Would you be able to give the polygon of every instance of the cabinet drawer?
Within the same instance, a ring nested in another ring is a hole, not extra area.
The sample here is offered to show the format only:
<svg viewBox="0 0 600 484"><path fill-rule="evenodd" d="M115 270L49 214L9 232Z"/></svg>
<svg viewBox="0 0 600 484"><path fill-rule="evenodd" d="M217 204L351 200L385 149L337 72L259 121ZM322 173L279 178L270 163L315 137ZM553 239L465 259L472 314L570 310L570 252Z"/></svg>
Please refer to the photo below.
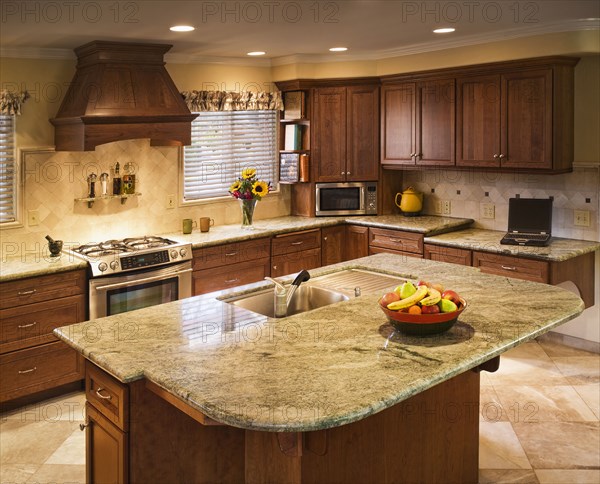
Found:
<svg viewBox="0 0 600 484"><path fill-rule="evenodd" d="M86 360L85 375L85 385L86 399L91 405L122 430L126 431L128 427L128 397L129 399L128 387L90 362Z"/></svg>
<svg viewBox="0 0 600 484"><path fill-rule="evenodd" d="M372 255L380 253L387 253L416 258L422 258L422 255L412 252L407 252L396 250L386 248L376 247L369 247L369 255Z"/></svg>
<svg viewBox="0 0 600 484"><path fill-rule="evenodd" d="M470 266L472 265L472 255L470 250L456 248L436 245L426 244L424 246L424 258L436 261L452 263Z"/></svg>
<svg viewBox="0 0 600 484"><path fill-rule="evenodd" d="M0 400L5 401L83 379L83 372L82 357L74 350L61 342L55 342L23 350L13 352L0 356Z"/></svg>
<svg viewBox="0 0 600 484"><path fill-rule="evenodd" d="M510 256L473 251L473 266L479 268L482 272L523 279L535 282L549 283L549 263L547 262Z"/></svg>
<svg viewBox="0 0 600 484"><path fill-rule="evenodd" d="M194 250L193 270L207 269L246 261L259 259L270 256L270 238L262 238L255 240L247 241L210 247Z"/></svg>
<svg viewBox="0 0 600 484"><path fill-rule="evenodd" d="M369 245L375 247L392 249L403 252L409 252L418 254L422 256L423 252L423 235L417 233L375 228L369 228Z"/></svg>
<svg viewBox="0 0 600 484"><path fill-rule="evenodd" d="M64 273L42 276L7 282L0 284L0 309L4 309L17 306L55 299L69 296L86 294L87 290L86 274L85 270L77 270Z"/></svg>
<svg viewBox="0 0 600 484"><path fill-rule="evenodd" d="M195 271L192 273L193 283L193 294L198 295L251 283L259 281L270 275L270 258L257 259L259 260L243 262L233 265Z"/></svg>
<svg viewBox="0 0 600 484"><path fill-rule="evenodd" d="M71 296L50 301L15 307L8 309L0 310L0 354L6 352L55 341L56 339L52 333L54 328L83 321L85 317L85 296Z"/></svg>
<svg viewBox="0 0 600 484"><path fill-rule="evenodd" d="M273 277L278 277L298 272L304 269L308 270L322 266L321 265L321 248L316 248L292 253L275 256L272 258L271 275Z"/></svg>
<svg viewBox="0 0 600 484"><path fill-rule="evenodd" d="M321 233L319 228L310 230L288 234L278 235L272 239L272 255L274 256L312 249L316 248L320 248L320 243Z"/></svg>

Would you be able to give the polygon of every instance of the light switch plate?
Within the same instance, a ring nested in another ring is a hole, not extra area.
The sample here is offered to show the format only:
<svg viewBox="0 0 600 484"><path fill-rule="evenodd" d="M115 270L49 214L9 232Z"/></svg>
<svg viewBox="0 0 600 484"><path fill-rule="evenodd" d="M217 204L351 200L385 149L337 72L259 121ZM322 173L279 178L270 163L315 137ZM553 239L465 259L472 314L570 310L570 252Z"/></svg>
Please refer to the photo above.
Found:
<svg viewBox="0 0 600 484"><path fill-rule="evenodd" d="M27 214L28 218L28 226L38 226L40 222L39 210L28 210Z"/></svg>
<svg viewBox="0 0 600 484"><path fill-rule="evenodd" d="M172 195L167 195L166 204L166 208L169 209L174 209L176 206L176 199L175 195L171 194Z"/></svg>
<svg viewBox="0 0 600 484"><path fill-rule="evenodd" d="M481 217L484 219L495 219L495 205L493 204L488 203L485 203L481 204Z"/></svg>
<svg viewBox="0 0 600 484"><path fill-rule="evenodd" d="M576 226L589 227L590 225L590 211L586 210L574 210L574 225Z"/></svg>
<svg viewBox="0 0 600 484"><path fill-rule="evenodd" d="M445 215L451 215L451 204L450 200L444 200L446 201L442 201L442 214Z"/></svg>

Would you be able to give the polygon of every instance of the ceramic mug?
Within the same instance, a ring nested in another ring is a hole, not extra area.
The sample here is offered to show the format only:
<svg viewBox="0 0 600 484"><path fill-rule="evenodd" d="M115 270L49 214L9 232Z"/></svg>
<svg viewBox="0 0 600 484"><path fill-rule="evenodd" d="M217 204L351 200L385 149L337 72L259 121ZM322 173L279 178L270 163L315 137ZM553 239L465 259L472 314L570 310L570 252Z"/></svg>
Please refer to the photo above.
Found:
<svg viewBox="0 0 600 484"><path fill-rule="evenodd" d="M208 217L201 217L200 220L200 231L203 232L208 232L210 228L210 227L214 225L214 221L212 218Z"/></svg>
<svg viewBox="0 0 600 484"><path fill-rule="evenodd" d="M186 234L191 234L193 229L193 228L197 226L197 223L191 219L183 219L183 233Z"/></svg>

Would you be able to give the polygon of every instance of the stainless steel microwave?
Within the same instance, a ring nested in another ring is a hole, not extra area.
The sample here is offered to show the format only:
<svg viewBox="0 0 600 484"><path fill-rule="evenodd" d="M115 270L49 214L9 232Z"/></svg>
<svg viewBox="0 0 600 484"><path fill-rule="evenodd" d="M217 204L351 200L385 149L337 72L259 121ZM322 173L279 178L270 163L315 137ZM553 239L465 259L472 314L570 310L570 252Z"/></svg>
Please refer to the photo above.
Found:
<svg viewBox="0 0 600 484"><path fill-rule="evenodd" d="M316 216L360 215L377 215L377 182L350 182L348 183L320 183L316 184Z"/></svg>

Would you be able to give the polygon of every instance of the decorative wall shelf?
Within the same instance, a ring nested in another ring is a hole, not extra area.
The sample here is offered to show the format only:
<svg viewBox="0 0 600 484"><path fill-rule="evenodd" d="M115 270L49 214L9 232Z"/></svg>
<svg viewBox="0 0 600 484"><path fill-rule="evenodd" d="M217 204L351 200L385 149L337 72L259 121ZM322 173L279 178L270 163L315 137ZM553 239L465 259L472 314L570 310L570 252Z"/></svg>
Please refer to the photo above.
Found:
<svg viewBox="0 0 600 484"><path fill-rule="evenodd" d="M132 194L108 195L100 196L88 198L76 198L75 201L78 202L87 202L88 208L92 208L95 201L104 200L117 199L117 198L121 199L121 204L125 204L127 199L134 197L138 197L142 195L141 193L136 193Z"/></svg>

